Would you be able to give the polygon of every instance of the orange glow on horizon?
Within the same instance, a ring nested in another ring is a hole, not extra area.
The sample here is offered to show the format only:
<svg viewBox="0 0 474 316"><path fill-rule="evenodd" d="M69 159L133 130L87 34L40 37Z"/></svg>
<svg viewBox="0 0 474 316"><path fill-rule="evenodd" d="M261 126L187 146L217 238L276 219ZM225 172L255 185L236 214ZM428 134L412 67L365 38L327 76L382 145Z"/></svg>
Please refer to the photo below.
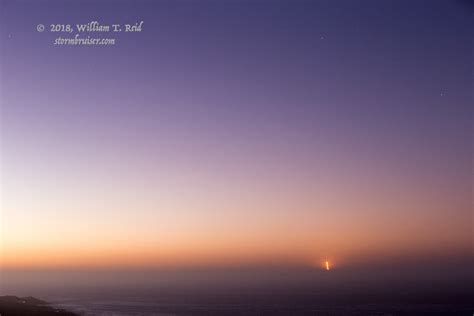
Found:
<svg viewBox="0 0 474 316"><path fill-rule="evenodd" d="M329 271L330 270L329 261L325 261L325 266L327 271Z"/></svg>
<svg viewBox="0 0 474 316"><path fill-rule="evenodd" d="M0 256L0 268L70 268L87 267L91 268L112 267L137 268L152 267L203 267L224 266L228 267L237 266L308 266L308 261L302 253L290 253L283 251L268 251L263 255L264 245L250 249L241 249L235 248L233 252L229 252L222 248L195 244L187 247L155 247L151 246L133 247L129 246L118 249L112 245L102 244L86 247L76 245L58 245L47 247L43 245L37 246L6 248Z"/></svg>

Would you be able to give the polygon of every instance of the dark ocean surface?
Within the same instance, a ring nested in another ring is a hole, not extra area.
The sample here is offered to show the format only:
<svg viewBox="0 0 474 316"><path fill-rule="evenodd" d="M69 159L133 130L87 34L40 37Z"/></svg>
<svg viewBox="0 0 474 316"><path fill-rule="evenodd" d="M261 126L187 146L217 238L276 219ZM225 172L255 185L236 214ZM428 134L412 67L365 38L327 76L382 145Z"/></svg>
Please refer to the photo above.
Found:
<svg viewBox="0 0 474 316"><path fill-rule="evenodd" d="M0 292L23 296L33 296L49 302L54 305L83 315L116 316L132 315L139 316L177 316L194 315L198 316L277 315L401 315L405 316L432 315L474 315L472 275L468 266L461 269L448 271L423 269L419 268L412 272L397 270L371 272L345 271L316 272L307 270L293 271L283 269L250 271L139 272L135 273L115 271L101 272L82 271L75 274L59 272L11 273L5 278Z"/></svg>
<svg viewBox="0 0 474 316"><path fill-rule="evenodd" d="M57 298L51 300L56 306L86 315L99 315L103 316L122 315L150 316L155 315L184 315L295 315L472 315L474 311L474 304L469 302L469 298L460 296L450 298L436 297L413 299L408 299L385 297L378 296L356 297L352 299L334 297L330 299L322 295L307 293L303 294L289 293L285 295L281 293L277 294L269 293L265 294L241 295L234 294L198 295L167 295L152 297L129 297L113 298L106 295L102 298L97 297L81 298Z"/></svg>

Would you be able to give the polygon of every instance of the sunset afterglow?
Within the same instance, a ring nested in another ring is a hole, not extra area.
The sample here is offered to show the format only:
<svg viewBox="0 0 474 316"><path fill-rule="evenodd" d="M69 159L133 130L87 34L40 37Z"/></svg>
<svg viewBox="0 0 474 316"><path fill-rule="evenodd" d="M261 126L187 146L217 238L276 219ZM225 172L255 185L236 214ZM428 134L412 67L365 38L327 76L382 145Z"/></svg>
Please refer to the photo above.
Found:
<svg viewBox="0 0 474 316"><path fill-rule="evenodd" d="M117 34L117 47L54 47L52 32L39 33L32 24L65 21L87 23L88 10L71 3L67 10L18 9L15 14L5 16L5 25L15 25L2 52L2 73L9 77L2 80L2 251L1 266L13 268L248 266L272 266L307 267L314 270L342 269L410 258L461 256L471 250L471 154L469 93L461 89L471 76L462 61L471 55L454 56L450 51L462 52L454 40L437 44L447 29L434 30L430 23L419 23L413 14L406 22L421 35L391 25L379 27L395 19L374 20L372 13L353 9L348 3L344 23L340 23L339 9L305 2L295 6L278 2L272 5L228 4L178 5L169 8L166 0L136 8L138 21L144 21L142 34ZM93 9L103 25L109 20L128 22L130 9L125 6L113 11L104 8ZM28 16L34 23L17 24Z"/></svg>
<svg viewBox="0 0 474 316"><path fill-rule="evenodd" d="M470 315L474 311L472 275L473 207L473 5L467 0L330 0L119 0L0 0L0 316L97 316L101 315L250 316Z"/></svg>

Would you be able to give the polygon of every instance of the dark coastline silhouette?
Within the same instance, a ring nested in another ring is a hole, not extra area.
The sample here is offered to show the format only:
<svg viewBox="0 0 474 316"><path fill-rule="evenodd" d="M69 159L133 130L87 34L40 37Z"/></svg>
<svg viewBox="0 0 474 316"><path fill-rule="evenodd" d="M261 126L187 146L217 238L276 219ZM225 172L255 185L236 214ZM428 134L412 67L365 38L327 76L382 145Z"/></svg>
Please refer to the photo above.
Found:
<svg viewBox="0 0 474 316"><path fill-rule="evenodd" d="M77 316L77 314L50 306L47 302L37 299L33 297L24 297L24 298L13 296L0 296L0 315L5 316L24 316L28 315L43 316L49 316L53 315L60 316Z"/></svg>

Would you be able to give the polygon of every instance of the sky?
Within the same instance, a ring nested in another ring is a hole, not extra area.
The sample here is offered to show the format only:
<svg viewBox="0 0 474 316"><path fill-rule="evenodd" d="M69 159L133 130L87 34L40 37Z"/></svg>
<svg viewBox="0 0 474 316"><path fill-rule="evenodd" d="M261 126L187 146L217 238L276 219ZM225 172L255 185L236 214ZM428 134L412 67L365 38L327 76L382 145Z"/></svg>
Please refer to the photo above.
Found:
<svg viewBox="0 0 474 316"><path fill-rule="evenodd" d="M327 259L334 269L427 258L465 258L472 255L472 7L465 1L121 1L24 1L0 0L1 66L1 265L4 269L143 268L169 267L300 266L322 269ZM49 24L79 24L93 21L103 24L144 22L142 32L115 35L116 46L53 46L57 34L49 32ZM39 22L46 26L46 32L37 32Z"/></svg>

